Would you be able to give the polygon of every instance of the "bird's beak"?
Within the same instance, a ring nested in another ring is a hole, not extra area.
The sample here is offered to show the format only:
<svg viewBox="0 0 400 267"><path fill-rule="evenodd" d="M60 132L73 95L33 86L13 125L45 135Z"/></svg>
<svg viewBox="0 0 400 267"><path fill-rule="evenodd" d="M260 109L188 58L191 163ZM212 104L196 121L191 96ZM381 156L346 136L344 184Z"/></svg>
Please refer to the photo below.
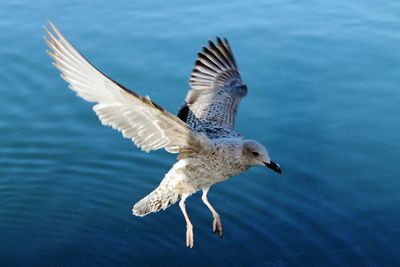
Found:
<svg viewBox="0 0 400 267"><path fill-rule="evenodd" d="M280 168L279 164L275 163L271 161L269 162L271 163L264 162L264 165L269 168L275 171L276 172L281 174L282 172L281 168Z"/></svg>

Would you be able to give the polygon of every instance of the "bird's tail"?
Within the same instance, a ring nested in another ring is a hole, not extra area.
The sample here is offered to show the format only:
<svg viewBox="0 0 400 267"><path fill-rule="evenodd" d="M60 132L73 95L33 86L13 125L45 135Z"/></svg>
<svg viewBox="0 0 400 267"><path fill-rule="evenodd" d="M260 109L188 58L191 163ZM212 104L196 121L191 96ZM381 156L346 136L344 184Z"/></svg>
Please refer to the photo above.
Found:
<svg viewBox="0 0 400 267"><path fill-rule="evenodd" d="M165 186L161 185L153 191L134 205L132 211L134 215L142 217L152 212L157 212L162 209L164 210L176 202L179 198L179 194L173 192Z"/></svg>

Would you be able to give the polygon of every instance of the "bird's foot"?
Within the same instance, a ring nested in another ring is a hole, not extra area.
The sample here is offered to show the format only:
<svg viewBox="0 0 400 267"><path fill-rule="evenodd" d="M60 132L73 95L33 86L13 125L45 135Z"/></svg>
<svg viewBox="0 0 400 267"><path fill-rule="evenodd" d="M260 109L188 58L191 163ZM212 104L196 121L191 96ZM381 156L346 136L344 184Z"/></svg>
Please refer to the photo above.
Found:
<svg viewBox="0 0 400 267"><path fill-rule="evenodd" d="M188 225L187 227L186 236L186 246L189 248L193 248L194 243L193 232L193 227L192 225Z"/></svg>
<svg viewBox="0 0 400 267"><path fill-rule="evenodd" d="M220 215L218 215L214 217L213 224L213 233L218 233L221 239L223 237L223 233L222 228L221 220L219 216Z"/></svg>

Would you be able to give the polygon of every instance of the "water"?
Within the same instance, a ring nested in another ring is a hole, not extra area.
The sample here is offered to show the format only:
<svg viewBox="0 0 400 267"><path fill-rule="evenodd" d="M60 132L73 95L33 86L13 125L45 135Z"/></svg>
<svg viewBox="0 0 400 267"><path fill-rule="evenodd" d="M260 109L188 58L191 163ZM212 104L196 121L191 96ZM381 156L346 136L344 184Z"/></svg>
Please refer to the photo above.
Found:
<svg viewBox="0 0 400 267"><path fill-rule="evenodd" d="M389 0L384 3L369 1L236 1L216 2L207 0L191 2L183 1L34 1L1 1L0 8L0 203L0 266L202 266L206 265L255 266L400 266L400 222L400 137L400 92L400 1ZM246 137L258 140L268 147L272 158L281 164L284 174L279 175L260 167L213 187L208 197L221 215L224 231L222 241L212 234L211 214L196 195L187 201L188 211L194 224L196 247L192 250L185 248L185 223L178 207L174 206L165 211L142 218L131 216L131 206L155 187L175 160L175 156L162 151L146 154L111 129L101 126L89 104L76 97L52 66L45 52L42 27L50 18L83 54L107 74L141 94L149 94L155 102L175 113L188 90L187 80L200 45L218 34L229 38L249 93L240 106L237 127Z"/></svg>

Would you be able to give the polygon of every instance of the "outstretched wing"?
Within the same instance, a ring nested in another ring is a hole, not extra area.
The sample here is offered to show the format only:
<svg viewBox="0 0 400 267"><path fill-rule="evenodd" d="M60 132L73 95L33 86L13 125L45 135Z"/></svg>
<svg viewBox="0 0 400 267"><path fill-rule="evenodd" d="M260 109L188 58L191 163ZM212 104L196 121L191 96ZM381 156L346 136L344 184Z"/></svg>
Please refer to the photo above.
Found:
<svg viewBox="0 0 400 267"><path fill-rule="evenodd" d="M189 91L184 104L178 113L178 117L198 131L207 133L211 137L234 134L235 120L238 106L241 98L247 94L247 87L242 81L231 49L227 40L223 41L217 36L217 46L209 40L209 47L203 47L203 51L199 53L194 68L190 77L190 82L191 90Z"/></svg>
<svg viewBox="0 0 400 267"><path fill-rule="evenodd" d="M54 60L53 64L61 73L62 78L69 83L69 87L76 92L76 94L87 101L97 103L93 108L100 119L103 125L107 125L122 132L123 136L131 139L139 147L146 152L163 148L172 153L177 153L182 150L189 151L205 149L210 144L209 139L205 136L198 133L185 123L156 104L151 101L149 97L142 97L109 78L90 63L71 45L54 25L50 21L51 33L46 27L45 29L48 35L45 39L47 44L51 50L47 52Z"/></svg>

